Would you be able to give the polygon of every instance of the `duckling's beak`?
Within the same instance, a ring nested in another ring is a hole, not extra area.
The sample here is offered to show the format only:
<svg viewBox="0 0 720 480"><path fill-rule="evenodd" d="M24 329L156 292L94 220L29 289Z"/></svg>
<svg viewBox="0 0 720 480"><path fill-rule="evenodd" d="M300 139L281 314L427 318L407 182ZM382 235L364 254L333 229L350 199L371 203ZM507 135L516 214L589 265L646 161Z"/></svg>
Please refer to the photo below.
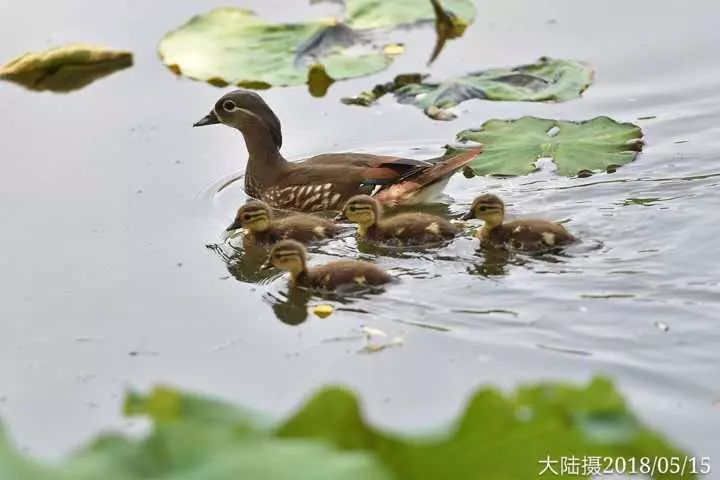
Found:
<svg viewBox="0 0 720 480"><path fill-rule="evenodd" d="M268 270L274 268L269 258L266 262L261 265L260 270L263 271Z"/></svg>
<svg viewBox="0 0 720 480"><path fill-rule="evenodd" d="M226 228L226 231L230 231L242 228L242 227L241 223L237 220L235 220L231 225Z"/></svg>
<svg viewBox="0 0 720 480"><path fill-rule="evenodd" d="M193 127L197 127L210 125L217 124L221 123L214 111L212 111L200 120L193 124Z"/></svg>
<svg viewBox="0 0 720 480"><path fill-rule="evenodd" d="M461 217L461 220L468 220L476 218L475 215L474 211L471 209L465 215Z"/></svg>

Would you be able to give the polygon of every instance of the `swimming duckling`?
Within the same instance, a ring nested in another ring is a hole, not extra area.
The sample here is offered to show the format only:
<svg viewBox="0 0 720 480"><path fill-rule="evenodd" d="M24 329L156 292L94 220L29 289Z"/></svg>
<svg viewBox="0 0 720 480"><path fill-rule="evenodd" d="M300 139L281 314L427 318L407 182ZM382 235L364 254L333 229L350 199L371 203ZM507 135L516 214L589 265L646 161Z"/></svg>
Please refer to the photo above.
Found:
<svg viewBox="0 0 720 480"><path fill-rule="evenodd" d="M305 247L300 243L293 240L284 240L277 243L272 249L266 262L262 268L267 269L273 267L290 272L290 285L325 291L332 291L345 286L379 286L390 282L394 279L382 269L371 263L363 261L348 260L336 261L312 268L307 267L307 253Z"/></svg>
<svg viewBox="0 0 720 480"><path fill-rule="evenodd" d="M462 219L466 220L476 218L482 219L485 223L477 232L477 236L483 245L497 247L509 247L516 250L532 251L537 250L545 250L569 244L575 242L576 238L572 235L560 224L540 219L523 219L504 223L505 208L502 200L494 194L484 194L475 199L470 210Z"/></svg>
<svg viewBox="0 0 720 480"><path fill-rule="evenodd" d="M458 228L444 218L420 212L398 214L387 218L383 218L383 208L377 200L367 195L358 195L349 199L343 208L342 215L352 222L358 224L358 232L359 236L371 242L386 245L409 246L428 246L440 244L453 239L459 232Z"/></svg>
<svg viewBox="0 0 720 480"><path fill-rule="evenodd" d="M335 236L340 229L330 219L309 215L297 214L278 219L273 218L271 209L266 203L252 200L248 202L238 210L235 220L227 229L227 231L243 228L248 231L245 240L255 244L272 244L285 239L292 239L304 243L324 240Z"/></svg>

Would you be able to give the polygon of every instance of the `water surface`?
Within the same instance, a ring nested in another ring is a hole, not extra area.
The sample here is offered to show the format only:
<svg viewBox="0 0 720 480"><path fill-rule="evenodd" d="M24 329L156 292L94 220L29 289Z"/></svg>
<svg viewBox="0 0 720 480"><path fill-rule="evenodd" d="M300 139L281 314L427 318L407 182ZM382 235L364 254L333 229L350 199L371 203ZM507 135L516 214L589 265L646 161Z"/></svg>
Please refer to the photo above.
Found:
<svg viewBox="0 0 720 480"><path fill-rule="evenodd" d="M314 263L345 255L371 258L403 277L384 294L345 303L327 320L308 315L303 298L288 297L283 278L259 284L237 280L205 245L217 242L244 196L237 184L217 194L217 186L242 171L246 156L241 137L225 127L190 129L223 91L207 85L173 78L156 59L155 45L167 30L222 2L47 2L19 2L0 1L3 23L0 59L70 41L92 41L135 51L136 66L71 95L36 94L7 83L0 84L0 114L4 120L0 154L1 283L0 414L19 443L34 453L56 457L100 429L125 425L118 408L124 389L162 382L211 393L282 415L318 386L331 381L358 389L373 421L390 428L430 428L454 417L474 388L490 383L509 390L519 383L550 379L582 382L597 374L612 375L642 418L693 453L720 459L719 357L720 257L717 252L720 127L720 33L715 25L720 6L713 2L578 2L569 0L482 2L479 19L463 39L451 43L431 71L440 76L533 61L543 55L587 61L597 68L596 82L580 100L556 105L478 101L462 104L458 121L432 122L411 106L396 106L389 98L373 109L349 108L338 100L401 72L418 70L435 41L429 31L407 33L408 52L384 75L335 84L326 99L312 99L302 88L274 89L262 94L283 120L286 156L292 158L341 149L431 157L459 131L490 119L531 115L581 120L603 114L642 125L648 146L638 160L614 173L570 180L545 171L512 180L454 177L447 190L447 214L460 215L478 192L493 191L505 197L511 214L568 220L568 228L600 248L575 248L561 256L505 258L478 253L473 239L462 238L440 251L399 257L358 254L352 237L331 243L313 255ZM269 19L288 20L332 12L332 5L312 8L293 1L244 1ZM362 340L328 341L353 335L365 325L405 338L405 344L373 355L358 354Z"/></svg>

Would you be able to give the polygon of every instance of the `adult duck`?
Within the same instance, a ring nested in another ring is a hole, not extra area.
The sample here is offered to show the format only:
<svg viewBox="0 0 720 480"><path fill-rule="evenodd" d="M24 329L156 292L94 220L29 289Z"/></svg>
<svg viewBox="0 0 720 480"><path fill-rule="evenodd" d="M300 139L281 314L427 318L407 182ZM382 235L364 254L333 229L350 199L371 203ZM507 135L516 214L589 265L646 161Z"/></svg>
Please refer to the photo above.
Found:
<svg viewBox="0 0 720 480"><path fill-rule="evenodd" d="M209 114L193 125L197 127L222 123L242 132L249 155L245 175L245 191L249 196L265 202L274 208L298 211L312 211L339 210L350 197L359 194L371 194L383 204L390 205L427 202L441 192L451 176L482 151L479 147L427 160L419 160L362 153L328 153L294 162L287 161L281 153L282 139L281 124L275 113L257 93L247 90L235 90L223 96L218 100Z"/></svg>

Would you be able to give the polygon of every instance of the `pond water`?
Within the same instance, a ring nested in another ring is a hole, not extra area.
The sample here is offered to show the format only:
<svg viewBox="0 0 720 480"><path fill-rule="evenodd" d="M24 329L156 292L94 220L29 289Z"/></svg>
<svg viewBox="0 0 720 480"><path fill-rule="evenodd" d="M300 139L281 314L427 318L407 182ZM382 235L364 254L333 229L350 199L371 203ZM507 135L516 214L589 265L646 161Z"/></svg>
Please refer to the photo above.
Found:
<svg viewBox="0 0 720 480"><path fill-rule="evenodd" d="M39 94L1 83L0 202L2 266L0 273L0 415L20 445L38 455L58 456L100 429L131 425L120 416L119 406L125 387L145 388L158 381L207 392L281 416L321 384L342 383L359 390L371 421L389 428L427 429L453 419L473 389L488 383L508 390L520 383L550 379L583 382L600 373L614 378L640 417L694 454L720 459L720 255L717 250L720 171L720 51L720 3L700 0L684 2L578 2L574 0L481 2L479 19L463 39L451 42L431 70L438 76L530 62L543 55L587 61L596 68L596 82L581 99L557 105L477 101L463 104L456 122L431 122L413 107L395 105L389 98L373 109L343 106L339 100L402 72L418 70L435 42L431 30L407 32L408 51L383 75L335 84L325 99L312 99L303 88L273 89L262 94L283 120L287 158L331 151L352 150L422 157L435 155L457 132L491 119L531 115L578 120L604 115L642 125L648 145L637 160L613 173L572 180L544 171L516 179L452 178L442 212L459 215L478 192L495 191L507 200L510 213L568 220L568 228L599 248L573 248L563 256L487 258L468 237L438 251L399 257L361 254L402 275L402 281L382 294L334 304L338 309L326 320L307 313L306 299L288 298L284 278L253 284L236 268L232 273L206 244L217 243L244 197L238 182L217 194L217 187L243 171L246 154L241 137L225 127L191 129L224 90L172 77L157 59L155 48L162 35L195 14L228 2L92 2L88 0L0 2L3 24L0 58L80 39L135 51L135 66L70 95ZM310 7L301 2L248 0L243 3L269 19L289 20L331 13L332 5ZM404 344L372 355L358 353L364 341L353 337L365 325L404 338ZM315 250L314 263L336 256L358 256L352 237Z"/></svg>

